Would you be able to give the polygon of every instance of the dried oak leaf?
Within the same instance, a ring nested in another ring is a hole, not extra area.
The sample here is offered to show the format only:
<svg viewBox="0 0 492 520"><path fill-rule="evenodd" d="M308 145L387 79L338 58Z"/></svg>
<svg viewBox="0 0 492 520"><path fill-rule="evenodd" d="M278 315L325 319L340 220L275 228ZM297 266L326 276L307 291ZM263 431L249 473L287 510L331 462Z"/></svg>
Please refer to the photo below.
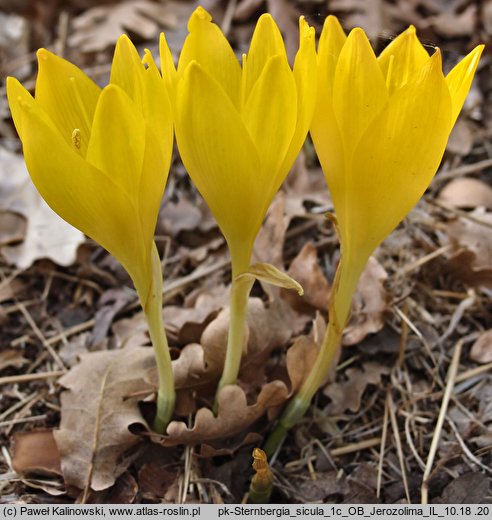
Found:
<svg viewBox="0 0 492 520"><path fill-rule="evenodd" d="M78 246L86 240L83 233L71 226L54 213L39 195L30 178L22 156L13 154L0 146L0 184L2 188L0 192L0 210L20 216L25 220L22 224L26 231L19 229L16 232L23 241L17 245L2 246L2 254L9 262L22 269L27 269L35 261L42 258L48 258L59 265L69 266L75 261Z"/></svg>
<svg viewBox="0 0 492 520"><path fill-rule="evenodd" d="M181 231L191 231L199 228L203 218L202 213L196 204L192 203L185 198L181 197L177 202L167 201L163 206L159 214L159 225L166 234L170 234L174 237L178 236Z"/></svg>
<svg viewBox="0 0 492 520"><path fill-rule="evenodd" d="M7 348L0 351L0 371L8 367L20 368L29 362L22 354L22 352L16 349L11 348Z"/></svg>
<svg viewBox="0 0 492 520"><path fill-rule="evenodd" d="M445 265L446 269L451 276L460 280L464 283L470 286L477 287L483 286L484 287L492 288L492 267L475 267L477 257L475 253L466 249L460 249L449 258Z"/></svg>
<svg viewBox="0 0 492 520"><path fill-rule="evenodd" d="M285 346L290 338L303 328L310 318L297 315L283 300L273 300L268 306L258 298L250 298L248 306L247 326L242 364L239 378L250 385L258 381L263 382L265 363L273 349ZM208 372L217 374L221 373L225 357L229 322L229 307L220 312L216 319L210 323L203 333L201 340Z"/></svg>
<svg viewBox="0 0 492 520"><path fill-rule="evenodd" d="M260 262L272 264L279 269L283 269L283 250L285 239L285 235L291 218L285 215L285 207L286 201L284 192L279 192L273 201L269 209L265 220L256 238L253 251L252 264Z"/></svg>
<svg viewBox="0 0 492 520"><path fill-rule="evenodd" d="M343 338L343 345L347 346L354 345L362 341L368 334L378 332L383 328L385 321L384 317L388 306L389 297L387 292L384 287L384 282L387 278L387 274L385 270L374 257L370 257L368 262L360 278L354 298L352 306L352 315L349 323L345 330Z"/></svg>
<svg viewBox="0 0 492 520"><path fill-rule="evenodd" d="M243 433L261 417L262 417L269 408L278 406L287 400L288 390L285 384L279 381L273 381L263 386L254 404L248 405L245 392L238 385L228 385L219 392L218 401L218 412L216 417L209 408L201 408L196 414L193 428L188 428L184 422L173 421L168 426L165 436L161 437L159 441L163 446L188 445L196 445L210 442Z"/></svg>
<svg viewBox="0 0 492 520"><path fill-rule="evenodd" d="M446 148L448 152L459 155L463 157L468 156L474 145L476 130L475 132L471 121L465 118L459 118L457 121L450 135ZM464 180L467 178L463 178L459 180Z"/></svg>
<svg viewBox="0 0 492 520"><path fill-rule="evenodd" d="M18 296L20 292L26 288L26 284L18 278L11 279L7 279L3 280L0 284L0 303Z"/></svg>
<svg viewBox="0 0 492 520"><path fill-rule="evenodd" d="M485 212L482 208L478 208L470 213L470 218L461 218L450 223L447 227L447 233L452 242L460 247L465 248L472 252L476 255L474 267L479 268L488 268L492 267L492 212Z"/></svg>
<svg viewBox="0 0 492 520"><path fill-rule="evenodd" d="M473 504L488 504L492 503L490 496L491 490L491 485L490 478L486 475L479 472L470 472L459 476L453 480L444 490L441 497L435 499L434 503Z"/></svg>
<svg viewBox="0 0 492 520"><path fill-rule="evenodd" d="M129 432L128 425L143 422L137 403L142 397L142 392L152 392L153 387L145 382L144 378L150 367L155 363L153 351L148 347L89 353L81 357L81 362L60 379L59 383L67 389L61 396L61 428L53 433L61 456L63 474L66 484L82 489L89 487L96 491L108 488L125 471L128 461L123 460L123 454L139 442L139 438Z"/></svg>
<svg viewBox="0 0 492 520"><path fill-rule="evenodd" d="M477 179L464 177L451 180L440 192L438 198L439 201L449 206L461 208L475 208L479 206L483 206L488 209L492 209L492 187L484 182Z"/></svg>
<svg viewBox="0 0 492 520"><path fill-rule="evenodd" d="M447 227L447 233L456 250L446 262L445 267L450 274L468 285L492 287L492 236L491 232L492 220L492 212L484 212L484 208L478 208L469 214L470 218L461 218L450 223Z"/></svg>
<svg viewBox="0 0 492 520"><path fill-rule="evenodd" d="M319 347L315 341L306 336L300 336L294 343L287 352L286 357L286 366L290 381L291 390L290 391L290 395L294 394L300 387L309 374L314 364L319 351Z"/></svg>
<svg viewBox="0 0 492 520"><path fill-rule="evenodd" d="M479 363L487 363L492 362L492 329L489 329L480 335L473 345L470 351L470 359L471 359Z"/></svg>
<svg viewBox="0 0 492 520"><path fill-rule="evenodd" d="M370 39L375 39L388 32L388 21L386 15L386 10L382 0L332 0L330 3L330 12L338 15L343 22L344 28L349 29L356 27L362 27Z"/></svg>
<svg viewBox="0 0 492 520"><path fill-rule="evenodd" d="M343 413L346 409L355 413L359 410L361 403L362 396L368 385L378 385L381 379L381 376L390 372L389 368L378 363L369 362L364 364L363 370L356 368L348 368L345 373L347 379L342 382L333 383L329 385L324 389L323 393L332 400L326 411L330 415L337 415Z"/></svg>
<svg viewBox="0 0 492 520"><path fill-rule="evenodd" d="M297 255L292 261L287 272L290 276L300 283L304 290L304 295L300 296L294 291L282 290L282 298L290 303L293 308L300 312L308 312L316 309L326 313L328 305L328 298L330 290L330 286L326 277L318 262L317 251L316 247L312 241L308 241Z"/></svg>
<svg viewBox="0 0 492 520"><path fill-rule="evenodd" d="M119 3L95 7L87 10L73 20L73 33L69 38L68 42L71 47L75 47L84 52L93 52L103 50L114 45L121 34L128 31L137 34L145 40L149 40L156 37L161 27L171 28L176 25L176 19L168 4L157 3L147 0L128 0Z"/></svg>
<svg viewBox="0 0 492 520"><path fill-rule="evenodd" d="M128 304L134 300L134 293L124 288L112 288L103 293L98 302L98 309L94 317L95 323L92 332L92 343L96 344L100 343L107 338L108 332L117 313L123 309Z"/></svg>
<svg viewBox="0 0 492 520"><path fill-rule="evenodd" d="M15 432L14 437L12 464L15 471L19 474L23 476L31 474L52 475L62 475L60 460L60 455L54 439L52 430L38 430L26 432Z"/></svg>
<svg viewBox="0 0 492 520"><path fill-rule="evenodd" d="M477 6L472 3L462 10L461 9L463 2L459 1L454 1L437 15L429 18L427 21L429 26L433 28L438 34L446 38L469 37L475 32L477 25Z"/></svg>

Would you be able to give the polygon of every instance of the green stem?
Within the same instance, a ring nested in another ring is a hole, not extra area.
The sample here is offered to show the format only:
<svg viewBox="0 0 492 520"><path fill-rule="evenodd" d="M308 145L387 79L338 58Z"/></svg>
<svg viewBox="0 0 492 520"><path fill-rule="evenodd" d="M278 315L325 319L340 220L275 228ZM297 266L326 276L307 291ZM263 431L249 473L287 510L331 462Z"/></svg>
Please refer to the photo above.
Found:
<svg viewBox="0 0 492 520"><path fill-rule="evenodd" d="M268 457L272 456L285 437L287 433L305 414L314 395L327 375L328 371L340 345L344 327L349 318L352 298L362 269L352 265L348 262L343 262L343 255L336 273L329 304L329 323L319 352L313 367L310 373L298 392L286 407L273 431L269 436L263 448Z"/></svg>
<svg viewBox="0 0 492 520"><path fill-rule="evenodd" d="M164 433L174 411L175 397L174 381L170 354L163 321L162 308L163 303L162 294L162 274L159 256L154 243L152 254L152 284L146 300L142 304L147 321L151 340L154 349L157 365L159 384L157 400L157 410L153 428L158 433Z"/></svg>
<svg viewBox="0 0 492 520"><path fill-rule="evenodd" d="M219 391L226 385L235 384L237 381L243 350L245 328L248 306L248 298L254 281L239 279L233 275L230 297L230 319L227 346L226 355L222 375L218 385L215 401L213 407L214 413L217 413L217 399Z"/></svg>

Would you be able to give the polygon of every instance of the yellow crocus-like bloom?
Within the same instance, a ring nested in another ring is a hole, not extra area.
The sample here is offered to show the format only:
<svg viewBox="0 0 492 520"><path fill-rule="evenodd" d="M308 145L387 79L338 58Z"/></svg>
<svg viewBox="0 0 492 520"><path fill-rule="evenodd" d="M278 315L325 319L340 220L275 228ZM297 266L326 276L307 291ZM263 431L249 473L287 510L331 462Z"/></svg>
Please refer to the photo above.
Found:
<svg viewBox="0 0 492 520"><path fill-rule="evenodd" d="M313 369L295 397L289 404L266 444L265 451L271 455L285 434L305 413L314 394L324 379L340 343L344 327L349 317L353 294L364 266L374 250L409 212L426 190L440 163L450 133L470 88L483 47L479 45L444 77L442 70L441 55L438 49L430 56L417 38L415 28L411 26L399 36L377 58L362 28L353 29L347 38L336 17L331 16L326 19L318 46L318 92L311 133L319 159L333 198L341 249L341 256L329 301L329 324Z"/></svg>
<svg viewBox="0 0 492 520"><path fill-rule="evenodd" d="M272 17L267 14L261 15L256 26L248 54L244 55L241 67L230 45L218 26L211 22L211 16L200 6L192 15L188 23L189 34L182 49L176 72L165 39L161 39L161 60L164 77L174 92L177 145L183 162L193 181L211 209L227 241L231 254L234 274L248 271L252 247L268 207L303 145L311 120L315 102L316 76L315 34L304 19L300 20L300 46L293 69L289 66L282 37Z"/></svg>
<svg viewBox="0 0 492 520"><path fill-rule="evenodd" d="M200 7L191 16L188 24L189 34L182 49L176 71L164 36L161 40L161 61L163 74L174 101L175 128L178 147L183 162L193 181L209 206L228 244L232 261L233 283L231 294L231 320L228 349L223 377L219 386L235 382L242 349L243 325L251 279L255 277L283 284L287 279L267 266L250 268L250 259L254 241L270 204L304 143L312 117L316 95L316 62L314 29L300 18L300 47L292 70L289 65L281 33L270 15L264 14L258 20L247 55L243 55L241 67L225 36L204 9ZM240 281L238 277L246 273L252 276Z"/></svg>
<svg viewBox="0 0 492 520"><path fill-rule="evenodd" d="M470 87L483 47L479 46L467 56L445 77L442 72L441 55L437 48L431 57L417 38L415 28L411 26L390 43L377 58L363 30L356 27L347 38L336 17L330 16L325 21L318 48L318 87L317 102L311 129L312 138L333 198L341 245L342 265L338 283L344 287L344 295L339 295L330 318L343 327L359 276L372 252L416 204L427 188L439 165L450 133Z"/></svg>
<svg viewBox="0 0 492 520"><path fill-rule="evenodd" d="M34 98L14 77L7 80L7 93L13 119L22 143L27 168L35 185L50 207L64 219L100 244L119 260L132 278L147 316L161 376L168 380L161 382L160 399L170 401L166 406L172 411L174 393L170 361L162 321L162 279L159 259L153 238L158 212L168 173L172 150L173 134L172 110L161 75L150 59L145 67L134 46L126 36L122 36L116 46L109 85L102 90L76 66L44 49L38 51L39 68Z"/></svg>

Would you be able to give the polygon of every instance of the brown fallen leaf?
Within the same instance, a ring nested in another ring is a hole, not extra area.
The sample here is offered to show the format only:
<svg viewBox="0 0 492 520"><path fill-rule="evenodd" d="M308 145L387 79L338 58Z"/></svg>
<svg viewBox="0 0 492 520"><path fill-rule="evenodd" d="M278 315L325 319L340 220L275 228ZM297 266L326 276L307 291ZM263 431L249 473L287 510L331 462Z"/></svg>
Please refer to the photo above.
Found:
<svg viewBox="0 0 492 520"><path fill-rule="evenodd" d="M453 504L491 504L490 498L491 488L490 478L485 474L478 472L468 472L452 480L450 484L446 486L441 496L433 501L436 503Z"/></svg>
<svg viewBox="0 0 492 520"><path fill-rule="evenodd" d="M346 409L356 413L360 408L362 396L368 385L376 385L380 383L381 376L390 373L390 368L378 363L370 362L364 364L363 370L356 368L349 368L345 371L346 381L333 383L327 386L323 391L326 396L330 398L332 402L327 407L326 412L330 415L337 415L343 413Z"/></svg>
<svg viewBox="0 0 492 520"><path fill-rule="evenodd" d="M143 498L147 500L162 500L167 491L177 478L177 473L174 471L170 471L157 462L150 461L144 464L140 469L138 473L138 480L140 487L140 492Z"/></svg>
<svg viewBox="0 0 492 520"><path fill-rule="evenodd" d="M26 234L26 228L27 226L25 217L15 212L3 210L0 210L0 247L21 242L24 238Z"/></svg>
<svg viewBox="0 0 492 520"><path fill-rule="evenodd" d="M259 232L255 241L251 263L269 263L282 270L284 266L283 253L283 248L285 240L285 235L291 218L285 215L285 193L279 192L273 201L268 211L264 222Z"/></svg>
<svg viewBox="0 0 492 520"><path fill-rule="evenodd" d="M3 280L0 284L0 303L14 298L18 296L20 292L26 288L26 284L18 278L14 278L12 279L7 279Z"/></svg>
<svg viewBox="0 0 492 520"><path fill-rule="evenodd" d="M0 351L0 371L8 367L20 368L29 362L22 354L22 352L16 349L11 348L7 348Z"/></svg>
<svg viewBox="0 0 492 520"><path fill-rule="evenodd" d="M335 496L345 496L349 491L349 486L344 475L342 477L335 471L323 473L319 472L316 473L316 480L306 479L296 483L296 490L302 501L309 504L325 502L328 497Z"/></svg>
<svg viewBox="0 0 492 520"><path fill-rule="evenodd" d="M492 209L492 187L484 182L473 178L464 177L452 180L439 192L438 200L448 206L462 208L475 208L479 206L483 206L488 209Z"/></svg>
<svg viewBox="0 0 492 520"><path fill-rule="evenodd" d="M489 329L481 334L471 347L470 354L470 359L471 359L479 363L487 363L492 362L492 329Z"/></svg>
<svg viewBox="0 0 492 520"><path fill-rule="evenodd" d="M477 257L475 253L466 249L461 249L449 257L445 265L445 270L453 277L472 287L485 287L492 288L492 267L475 267Z"/></svg>
<svg viewBox="0 0 492 520"><path fill-rule="evenodd" d="M382 0L333 0L330 4L330 12L339 15L345 29L349 30L355 27L362 27L370 39L375 39L388 32L388 21L385 16L385 11Z"/></svg>
<svg viewBox="0 0 492 520"><path fill-rule="evenodd" d="M257 445L262 443L263 436L255 432L248 432L242 439L240 436L239 441L237 438L220 440L217 447L204 443L200 445L200 449L198 453L199 457L207 458L219 456L232 455L236 453L240 448L247 445L255 444Z"/></svg>
<svg viewBox="0 0 492 520"><path fill-rule="evenodd" d="M319 264L316 247L312 241L308 241L297 255L292 261L287 272L287 274L300 283L304 290L304 295L300 296L294 291L289 291L283 290L281 294L283 299L287 301L296 310L300 312L308 312L316 309L325 313L327 312L330 287L325 275Z"/></svg>
<svg viewBox="0 0 492 520"><path fill-rule="evenodd" d="M111 327L116 343L116 347L120 349L127 348L140 347L149 343L148 326L143 312L139 312L128 318L124 318L115 322Z"/></svg>
<svg viewBox="0 0 492 520"><path fill-rule="evenodd" d="M103 50L114 45L116 41L122 33L129 32L139 35L145 40L150 40L157 36L161 27L175 27L176 19L167 4L156 3L148 0L127 0L117 3L103 6L99 6L86 10L72 21L73 31L68 40L69 45L84 52L93 52Z"/></svg>
<svg viewBox="0 0 492 520"><path fill-rule="evenodd" d="M172 421L167 428L166 435L159 438L158 442L164 446L172 446L184 444L192 446L209 442L242 433L264 415L269 408L278 406L287 399L288 391L284 383L276 380L263 386L254 404L248 405L245 392L238 385L228 385L219 391L218 402L218 412L216 418L209 408L201 408L196 414L193 427L189 429L184 422Z"/></svg>
<svg viewBox="0 0 492 520"><path fill-rule="evenodd" d="M169 234L174 237L178 236L181 231L191 231L198 228L202 220L202 213L198 207L182 196L177 202L171 201L166 201L163 206L159 214L159 232Z"/></svg>
<svg viewBox="0 0 492 520"><path fill-rule="evenodd" d="M457 155L466 156L471 152L474 143L476 130L472 127L472 123L465 118L459 118L454 126L449 138L446 148L447 151Z"/></svg>
<svg viewBox="0 0 492 520"><path fill-rule="evenodd" d="M466 218L460 218L449 223L446 229L448 235L452 242L459 247L468 249L476 255L474 265L475 268L492 267L492 235L491 231L492 223L492 212L485 212L482 208L478 208L470 213L470 219Z"/></svg>
<svg viewBox="0 0 492 520"><path fill-rule="evenodd" d="M446 38L469 37L473 34L477 27L477 6L472 3L461 10L463 2L454 2L450 2L447 8L443 10L437 15L428 19L429 26L433 27L438 34Z"/></svg>
<svg viewBox="0 0 492 520"><path fill-rule="evenodd" d="M60 460L60 455L53 434L53 430L36 430L27 432L16 432L14 435L12 465L15 471L19 474L23 476L35 474L52 476L53 475L62 476Z"/></svg>
<svg viewBox="0 0 492 520"><path fill-rule="evenodd" d="M292 335L296 335L299 329L303 329L309 318L298 315L282 300L273 300L268 306L261 300L257 298L250 298L248 307L247 326L245 338L245 347L239 377L245 384L253 385L264 380L265 363L273 349L285 346ZM221 373L225 356L227 341L229 318L229 308L225 308L205 330L201 339L208 371L219 374Z"/></svg>
<svg viewBox="0 0 492 520"><path fill-rule="evenodd" d="M63 476L67 485L83 489L103 490L112 485L118 476L124 472L129 462L122 459L124 453L140 441L138 437L130 433L128 426L135 423L144 423L138 407L138 402L142 397L142 392L151 392L155 389L143 380L150 367L155 363L153 351L149 348L133 348L90 353L81 357L81 362L60 379L59 383L67 389L61 396L61 418L60 429L53 433L61 456Z"/></svg>
<svg viewBox="0 0 492 520"><path fill-rule="evenodd" d="M96 345L101 343L107 338L109 330L117 313L123 309L124 307L135 299L134 292L124 288L115 289L113 288L103 293L98 303L98 309L94 317L95 324L92 330L92 334L91 343Z"/></svg>
<svg viewBox="0 0 492 520"><path fill-rule="evenodd" d="M385 316L388 306L389 296L384 286L384 282L387 278L387 273L381 265L374 257L370 257L362 274L359 281L352 305L352 315L348 325L345 330L343 338L343 345L348 346L354 345L362 341L368 334L378 332L383 328L385 321Z"/></svg>
<svg viewBox="0 0 492 520"><path fill-rule="evenodd" d="M43 258L48 258L60 265L71 265L75 260L78 246L86 240L83 233L69 225L51 210L38 193L31 180L22 157L0 147L0 184L3 188L0 192L0 209L22 215L25 219L26 228L22 243L2 247L2 254L9 262L22 269L30 267L34 261Z"/></svg>
<svg viewBox="0 0 492 520"><path fill-rule="evenodd" d="M175 338L178 343L183 344L191 343L199 341L202 334L206 327L210 322L215 317L222 306L215 301L210 300L210 306L205 304L201 306L200 302L194 307L190 308L173 305L169 305L164 308L165 324L167 332L170 338Z"/></svg>
<svg viewBox="0 0 492 520"><path fill-rule="evenodd" d="M107 489L100 491L95 491L91 490L85 498L85 503L90 504L130 504L134 502L140 487L134 477L128 471L126 471L118 477L114 485Z"/></svg>
<svg viewBox="0 0 492 520"><path fill-rule="evenodd" d="M309 374L315 362L319 349L317 343L307 336L300 336L294 343L287 352L286 357L286 366L290 381L290 395L293 395L300 387Z"/></svg>

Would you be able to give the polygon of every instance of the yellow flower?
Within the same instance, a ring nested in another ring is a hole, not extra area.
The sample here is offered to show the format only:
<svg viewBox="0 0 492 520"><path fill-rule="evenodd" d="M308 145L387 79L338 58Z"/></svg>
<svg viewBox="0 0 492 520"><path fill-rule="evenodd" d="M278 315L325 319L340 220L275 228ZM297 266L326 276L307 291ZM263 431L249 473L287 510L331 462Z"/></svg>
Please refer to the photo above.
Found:
<svg viewBox="0 0 492 520"><path fill-rule="evenodd" d="M152 280L153 234L170 163L173 135L172 111L159 71L151 63L145 68L135 48L126 36L122 36L117 43L112 67L110 84L102 90L77 67L44 49L38 51L39 70L36 85L35 98L14 78L7 79L7 93L14 122L22 142L25 159L32 180L43 197L56 213L99 243L120 261L132 278L143 304L147 299Z"/></svg>
<svg viewBox="0 0 492 520"><path fill-rule="evenodd" d="M154 428L159 432L163 432L173 413L175 398L171 361L162 318L162 275L159 257L154 241L154 230L170 164L173 141L172 109L162 77L148 52L143 63L133 45L124 34L117 42L111 71L110 84L102 90L74 65L44 49L38 51L39 70L36 85L35 98L14 78L7 79L7 92L13 119L22 143L27 168L38 191L56 213L100 244L119 260L132 278L146 316L157 363L159 387Z"/></svg>
<svg viewBox="0 0 492 520"><path fill-rule="evenodd" d="M261 15L254 32L248 55L243 55L242 68L226 38L205 10L199 7L191 16L188 24L189 34L184 44L176 72L164 36L161 41L161 60L163 74L174 100L176 134L178 147L185 167L213 213L227 241L231 253L234 276L248 270L252 247L268 207L292 165L304 142L314 110L316 62L314 43L314 31L304 20L300 20L300 48L292 71L289 65L280 31L270 15Z"/></svg>
<svg viewBox="0 0 492 520"><path fill-rule="evenodd" d="M449 135L468 93L483 47L478 46L445 76L442 72L441 55L438 49L430 56L417 38L414 26L409 28L395 39L377 58L361 28L354 29L347 38L336 18L330 15L325 22L318 48L318 92L311 133L317 153L333 197L342 251L341 272L337 281L343 289L335 300L335 315L329 319L339 319L342 328L350 306L353 290L370 254L415 205L428 186L440 163Z"/></svg>

